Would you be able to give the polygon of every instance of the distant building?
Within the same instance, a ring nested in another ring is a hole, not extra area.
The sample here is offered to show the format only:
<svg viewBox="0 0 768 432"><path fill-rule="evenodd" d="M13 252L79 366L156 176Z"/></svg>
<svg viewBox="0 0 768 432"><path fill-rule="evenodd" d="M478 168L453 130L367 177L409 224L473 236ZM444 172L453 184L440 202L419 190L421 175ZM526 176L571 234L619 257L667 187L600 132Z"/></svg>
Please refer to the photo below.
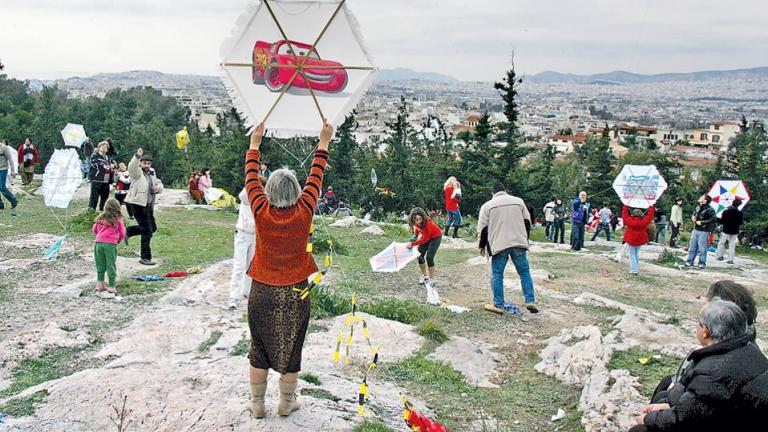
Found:
<svg viewBox="0 0 768 432"><path fill-rule="evenodd" d="M718 150L722 152L727 152L731 141L740 131L740 125L736 122L714 122L710 124L708 129L698 129L690 132L688 142L691 146Z"/></svg>
<svg viewBox="0 0 768 432"><path fill-rule="evenodd" d="M654 139L653 135L657 133L657 128L641 126L631 123L619 123L614 126L619 142L622 143L626 142L631 137L633 136L638 146L645 147L650 140Z"/></svg>
<svg viewBox="0 0 768 432"><path fill-rule="evenodd" d="M455 124L452 128L453 136L457 136L462 133L466 132L470 133L474 133L477 126L478 126L481 116L476 114L468 114L465 118L461 124Z"/></svg>
<svg viewBox="0 0 768 432"><path fill-rule="evenodd" d="M556 154L567 154L573 152L576 145L582 145L586 141L587 135L584 133L578 133L574 135L555 135L549 139L549 143L554 149Z"/></svg>

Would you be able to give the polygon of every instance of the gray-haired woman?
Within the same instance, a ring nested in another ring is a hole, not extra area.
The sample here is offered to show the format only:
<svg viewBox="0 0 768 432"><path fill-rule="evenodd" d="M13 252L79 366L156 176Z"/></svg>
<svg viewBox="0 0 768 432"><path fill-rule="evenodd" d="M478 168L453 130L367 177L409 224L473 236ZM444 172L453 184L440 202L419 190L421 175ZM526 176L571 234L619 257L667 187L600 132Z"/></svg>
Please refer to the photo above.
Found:
<svg viewBox="0 0 768 432"><path fill-rule="evenodd" d="M279 382L280 400L277 409L278 415L285 416L299 408L295 394L301 363L302 350L310 315L310 298L302 299L301 292L307 285L307 278L317 270L311 251L307 246L315 208L322 188L322 180L328 157L328 147L333 131L329 124L324 123L310 173L302 190L293 170L282 169L274 171L263 188L259 176L260 154L264 125L260 124L251 135L250 148L246 155L246 177L245 184L251 209L254 215L257 243L248 274L253 280L248 306L248 316L251 339L249 356L250 366L250 410L255 418L262 418L265 414L264 397L266 393L268 370L272 369L282 374Z"/></svg>

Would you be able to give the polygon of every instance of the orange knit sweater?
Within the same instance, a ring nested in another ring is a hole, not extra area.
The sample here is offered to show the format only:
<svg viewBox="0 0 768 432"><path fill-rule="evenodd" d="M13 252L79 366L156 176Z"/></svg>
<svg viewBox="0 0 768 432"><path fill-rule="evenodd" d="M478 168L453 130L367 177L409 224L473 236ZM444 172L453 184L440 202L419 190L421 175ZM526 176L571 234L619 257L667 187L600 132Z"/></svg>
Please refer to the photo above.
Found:
<svg viewBox="0 0 768 432"><path fill-rule="evenodd" d="M306 280L317 269L311 253L307 251L309 232L318 198L322 187L322 180L328 157L328 152L321 150L316 151L310 173L302 192L296 204L292 207L280 209L271 206L258 176L261 153L257 150L249 150L246 154L246 172L245 185L252 211L254 215L257 238L254 256L247 274L254 280L265 285L278 286L291 286Z"/></svg>

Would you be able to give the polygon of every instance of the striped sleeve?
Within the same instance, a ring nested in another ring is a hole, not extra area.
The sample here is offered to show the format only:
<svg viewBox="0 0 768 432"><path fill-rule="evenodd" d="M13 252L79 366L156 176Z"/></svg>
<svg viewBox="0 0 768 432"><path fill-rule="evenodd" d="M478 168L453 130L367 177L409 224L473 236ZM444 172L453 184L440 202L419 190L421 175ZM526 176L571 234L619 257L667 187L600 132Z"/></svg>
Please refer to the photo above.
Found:
<svg viewBox="0 0 768 432"><path fill-rule="evenodd" d="M246 154L245 173L245 186L248 196L248 200L250 204L252 212L255 216L267 202L267 198L264 192L262 183L259 178L258 172L260 163L260 154L259 150L255 150L249 149Z"/></svg>
<svg viewBox="0 0 768 432"><path fill-rule="evenodd" d="M317 150L315 153L311 169L306 181L301 197L302 202L313 214L317 203L317 202L321 194L323 177L329 155L327 151L323 150Z"/></svg>

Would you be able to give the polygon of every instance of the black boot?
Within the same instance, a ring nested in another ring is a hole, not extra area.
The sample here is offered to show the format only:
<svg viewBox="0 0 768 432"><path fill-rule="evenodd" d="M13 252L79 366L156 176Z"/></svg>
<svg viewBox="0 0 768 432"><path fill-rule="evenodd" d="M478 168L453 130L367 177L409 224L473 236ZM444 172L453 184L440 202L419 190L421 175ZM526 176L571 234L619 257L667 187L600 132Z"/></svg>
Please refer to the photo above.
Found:
<svg viewBox="0 0 768 432"><path fill-rule="evenodd" d="M454 226L453 233L452 237L454 238L458 238L457 233L457 232L459 228L459 226Z"/></svg>
<svg viewBox="0 0 768 432"><path fill-rule="evenodd" d="M448 236L449 228L450 230L450 225L446 225L444 228L444 236Z"/></svg>

